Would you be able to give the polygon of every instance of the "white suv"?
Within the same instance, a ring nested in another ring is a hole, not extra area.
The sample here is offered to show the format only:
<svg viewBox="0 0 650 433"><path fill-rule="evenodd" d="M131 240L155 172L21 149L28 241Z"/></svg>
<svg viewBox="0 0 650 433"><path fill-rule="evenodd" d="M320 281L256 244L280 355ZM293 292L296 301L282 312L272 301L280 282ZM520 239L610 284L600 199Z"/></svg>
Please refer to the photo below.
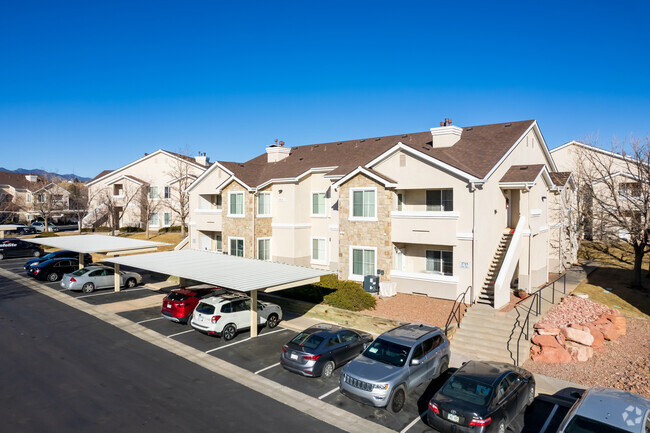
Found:
<svg viewBox="0 0 650 433"><path fill-rule="evenodd" d="M238 330L250 328L250 317L251 299L245 296L237 295L224 295L210 297L202 300L194 310L190 324L193 328L211 335L223 336L224 340L230 340L235 337ZM257 301L258 324L265 324L270 328L276 327L282 317L282 310L278 305L270 303Z"/></svg>

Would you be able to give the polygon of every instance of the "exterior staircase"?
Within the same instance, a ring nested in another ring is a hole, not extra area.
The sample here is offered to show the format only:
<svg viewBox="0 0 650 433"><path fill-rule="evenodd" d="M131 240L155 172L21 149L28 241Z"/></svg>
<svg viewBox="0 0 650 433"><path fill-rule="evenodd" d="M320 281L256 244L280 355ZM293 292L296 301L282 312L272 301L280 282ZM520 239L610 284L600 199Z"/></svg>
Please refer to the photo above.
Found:
<svg viewBox="0 0 650 433"><path fill-rule="evenodd" d="M513 236L512 229L508 228L503 234L491 263L487 276L478 296L477 303L490 306L494 306L494 288L497 278Z"/></svg>

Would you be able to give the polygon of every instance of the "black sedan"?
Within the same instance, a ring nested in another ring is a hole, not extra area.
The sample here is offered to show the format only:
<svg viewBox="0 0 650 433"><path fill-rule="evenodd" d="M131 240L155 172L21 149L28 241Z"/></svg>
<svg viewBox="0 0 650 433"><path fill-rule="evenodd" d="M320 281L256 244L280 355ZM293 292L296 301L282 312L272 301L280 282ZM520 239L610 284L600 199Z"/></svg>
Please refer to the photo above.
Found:
<svg viewBox="0 0 650 433"><path fill-rule="evenodd" d="M497 362L470 361L457 370L431 399L427 412L428 424L441 432L473 432L484 433L493 432L504 433L514 418L528 407L535 399L535 380L532 373L509 364Z"/></svg>
<svg viewBox="0 0 650 433"><path fill-rule="evenodd" d="M79 268L78 259L72 258L54 258L30 267L27 271L28 275L32 276L38 279L53 282L57 281L62 278L63 274L69 273L73 272Z"/></svg>
<svg viewBox="0 0 650 433"><path fill-rule="evenodd" d="M73 258L78 260L79 253L73 251L67 250L58 250L60 251L55 251L41 257L35 258L29 260L25 263L24 268L27 271L30 267L51 259L58 258ZM84 255L84 265L92 264L92 256L86 252Z"/></svg>
<svg viewBox="0 0 650 433"><path fill-rule="evenodd" d="M10 238L6 239L0 239L0 259L16 257L41 257L44 253L43 249L39 245L14 238Z"/></svg>
<svg viewBox="0 0 650 433"><path fill-rule="evenodd" d="M330 324L321 323L307 329L298 334L289 342L282 347L280 364L287 370L306 376L315 377L322 376L326 378L330 377L335 369L351 360L363 352L373 339L370 334L357 331Z"/></svg>

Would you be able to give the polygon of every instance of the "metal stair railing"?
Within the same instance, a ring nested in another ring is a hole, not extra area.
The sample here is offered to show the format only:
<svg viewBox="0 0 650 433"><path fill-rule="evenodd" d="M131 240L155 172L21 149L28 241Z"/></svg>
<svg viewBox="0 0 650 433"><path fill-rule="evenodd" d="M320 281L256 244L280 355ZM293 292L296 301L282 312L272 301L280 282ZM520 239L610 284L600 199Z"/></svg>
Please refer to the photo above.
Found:
<svg viewBox="0 0 650 433"><path fill-rule="evenodd" d="M457 327L460 328L460 324L462 317L461 309L462 305L468 306L465 300L472 287L470 284L463 293L459 294L453 304L452 309L447 319L445 326L445 335L449 336L449 328L452 323L454 319L457 319ZM469 303L470 307L473 303L471 298Z"/></svg>

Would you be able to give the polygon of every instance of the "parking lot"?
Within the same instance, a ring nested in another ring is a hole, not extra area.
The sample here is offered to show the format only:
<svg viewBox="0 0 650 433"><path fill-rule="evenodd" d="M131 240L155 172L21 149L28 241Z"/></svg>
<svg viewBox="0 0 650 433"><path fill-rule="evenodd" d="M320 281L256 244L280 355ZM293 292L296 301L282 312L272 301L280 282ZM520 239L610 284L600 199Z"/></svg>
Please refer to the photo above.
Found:
<svg viewBox="0 0 650 433"><path fill-rule="evenodd" d="M426 412L428 401L444 382L448 376L437 379L426 386L422 386L408 395L404 409L397 415L383 409L376 409L350 400L338 392L339 369L328 379L303 377L285 370L279 364L281 346L287 342L296 334L296 330L284 327L282 322L274 329L260 328L258 338L251 339L249 331L241 332L231 341L199 333L186 325L171 322L160 315L160 306L117 313L123 317L156 332L161 335L248 370L252 374L261 376L371 421L400 432L433 432L422 420L420 416ZM554 432L571 403L570 399L557 399L540 396L530 408L517 421L524 432ZM61 289L59 282L53 283L42 282L46 286L93 305L101 305L153 296L160 293L141 286L115 293L112 289L102 290L89 294ZM26 275L23 269L24 259L11 259L0 262L0 267L21 275Z"/></svg>

